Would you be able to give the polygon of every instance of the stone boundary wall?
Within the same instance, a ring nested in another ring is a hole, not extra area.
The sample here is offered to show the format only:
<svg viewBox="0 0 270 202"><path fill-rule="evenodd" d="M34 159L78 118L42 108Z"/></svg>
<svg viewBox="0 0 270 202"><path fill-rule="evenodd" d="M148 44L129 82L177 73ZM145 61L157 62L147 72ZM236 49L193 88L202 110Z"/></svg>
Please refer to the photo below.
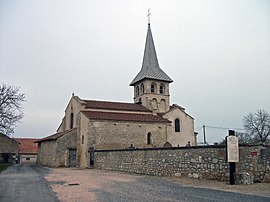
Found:
<svg viewBox="0 0 270 202"><path fill-rule="evenodd" d="M178 177L182 176L196 178L210 179L214 180L227 181L229 177L229 163L226 162L226 146L213 145L211 146L181 147L163 148L126 149L118 150L95 150L94 155L94 168L107 170L111 170L143 174L166 176L174 176ZM264 147L256 145L243 145L239 147L240 157L240 162L236 164L237 173L248 173L254 176L254 181L259 181L270 182L270 147Z"/></svg>

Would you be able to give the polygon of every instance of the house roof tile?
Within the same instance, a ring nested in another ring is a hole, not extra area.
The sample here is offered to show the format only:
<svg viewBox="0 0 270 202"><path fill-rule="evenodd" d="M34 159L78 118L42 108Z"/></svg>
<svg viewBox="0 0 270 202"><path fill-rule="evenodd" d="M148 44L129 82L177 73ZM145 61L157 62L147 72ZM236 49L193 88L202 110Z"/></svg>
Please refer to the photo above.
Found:
<svg viewBox="0 0 270 202"><path fill-rule="evenodd" d="M34 142L39 140L40 139L28 138L15 138L16 141L20 143L19 146L19 153L30 154L36 154L38 150L38 145Z"/></svg>
<svg viewBox="0 0 270 202"><path fill-rule="evenodd" d="M34 142L37 143L45 141L56 140L60 137L68 133L73 130L76 130L76 128L75 128L61 132L56 133L46 137L38 140Z"/></svg>
<svg viewBox="0 0 270 202"><path fill-rule="evenodd" d="M86 104L86 109L105 109L110 110L127 111L133 111L146 112L150 112L152 111L143 106L138 104L130 103L116 102L104 101L86 100L81 100L84 101Z"/></svg>
<svg viewBox="0 0 270 202"><path fill-rule="evenodd" d="M169 123L171 122L158 115L146 114L142 114L124 113L107 112L93 111L82 111L82 112L87 118L97 120L108 120L123 121L142 122L158 122Z"/></svg>

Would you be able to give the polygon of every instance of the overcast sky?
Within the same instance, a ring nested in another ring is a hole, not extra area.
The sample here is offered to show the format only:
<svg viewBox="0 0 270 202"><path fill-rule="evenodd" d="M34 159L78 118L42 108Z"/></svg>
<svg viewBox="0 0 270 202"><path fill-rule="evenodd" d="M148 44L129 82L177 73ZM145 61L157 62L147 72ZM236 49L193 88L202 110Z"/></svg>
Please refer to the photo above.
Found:
<svg viewBox="0 0 270 202"><path fill-rule="evenodd" d="M203 142L202 125L226 128L243 128L242 120L245 115L260 109L264 109L270 113L270 0L180 0L154 1L138 0L134 1L120 0L109 1L101 0L23 0L0 0L0 82L21 87L21 92L26 94L27 101L23 104L25 117L15 130L14 137L43 137L53 134L60 124L66 106L73 93L85 99L133 102L133 89L129 84L141 68L147 29L147 10L151 7L151 27L160 66L174 81L170 86L171 104L176 103L186 108L186 112L195 118L195 128L199 132L198 141ZM221 141L227 134L227 129L214 129L206 126L207 141L212 142Z"/></svg>

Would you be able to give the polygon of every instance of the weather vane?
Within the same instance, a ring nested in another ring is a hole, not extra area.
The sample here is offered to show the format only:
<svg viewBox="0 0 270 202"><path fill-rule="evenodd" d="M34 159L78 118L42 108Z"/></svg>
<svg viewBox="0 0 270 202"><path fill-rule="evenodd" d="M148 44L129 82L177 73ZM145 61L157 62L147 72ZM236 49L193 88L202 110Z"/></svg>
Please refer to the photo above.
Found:
<svg viewBox="0 0 270 202"><path fill-rule="evenodd" d="M150 26L150 18L151 12L150 14L150 9L149 7L147 16L148 18L148 23Z"/></svg>

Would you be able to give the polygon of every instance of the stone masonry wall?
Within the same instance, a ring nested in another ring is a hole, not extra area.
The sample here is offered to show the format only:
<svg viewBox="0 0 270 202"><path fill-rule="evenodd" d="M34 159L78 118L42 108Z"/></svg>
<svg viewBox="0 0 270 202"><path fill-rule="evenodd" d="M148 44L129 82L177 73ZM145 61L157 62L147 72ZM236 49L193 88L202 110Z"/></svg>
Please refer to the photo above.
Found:
<svg viewBox="0 0 270 202"><path fill-rule="evenodd" d="M0 133L0 163L4 162L7 163L7 162L12 163L10 162L15 163L15 158L12 157L17 156L18 156L19 147L19 143L13 139L8 137L3 134Z"/></svg>
<svg viewBox="0 0 270 202"><path fill-rule="evenodd" d="M54 140L50 141L46 141L38 143L38 151L37 160L37 164L44 166L53 167L57 167L56 160L56 141Z"/></svg>
<svg viewBox="0 0 270 202"><path fill-rule="evenodd" d="M195 178L200 178L218 180L224 181L228 180L229 172L229 165L226 161L226 148L223 146L209 146L207 147L184 147L162 148L156 148L125 150L105 150L95 151L95 168L100 169L112 170L144 174L170 176L183 176ZM270 149L257 146L242 146L240 149L240 162L236 164L237 172L247 172L253 174L255 178L261 181L269 179L270 167L270 159L266 157L270 154Z"/></svg>
<svg viewBox="0 0 270 202"><path fill-rule="evenodd" d="M166 137L167 130L167 126L163 123L148 123L148 124L132 122L108 121L90 121L88 129L89 129L88 147L93 147L97 149L122 149L127 148L131 145L137 148L154 147L162 147L167 140ZM147 146L147 134L151 131L151 144Z"/></svg>
<svg viewBox="0 0 270 202"><path fill-rule="evenodd" d="M17 154L19 149L19 143L13 139L1 134L0 135L0 153L10 153Z"/></svg>
<svg viewBox="0 0 270 202"><path fill-rule="evenodd" d="M68 165L68 150L71 149L76 149L77 141L77 132L75 129L55 140L44 141L39 143L38 142L38 147L37 164L50 167L59 167Z"/></svg>
<svg viewBox="0 0 270 202"><path fill-rule="evenodd" d="M57 139L56 143L57 143L56 155L58 167L64 166L68 166L69 164L68 160L69 162L68 150L71 149L76 149L77 147L77 130L72 130L67 134Z"/></svg>

